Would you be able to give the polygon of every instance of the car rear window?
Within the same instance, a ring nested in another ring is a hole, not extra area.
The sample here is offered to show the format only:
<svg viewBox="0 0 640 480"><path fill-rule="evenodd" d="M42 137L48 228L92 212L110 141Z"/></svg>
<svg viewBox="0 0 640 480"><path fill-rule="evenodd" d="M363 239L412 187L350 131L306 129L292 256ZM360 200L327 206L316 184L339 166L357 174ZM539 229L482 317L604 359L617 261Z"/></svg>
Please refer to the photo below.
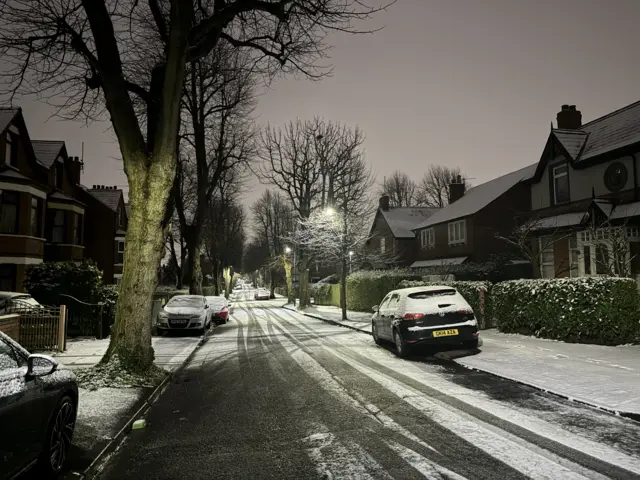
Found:
<svg viewBox="0 0 640 480"><path fill-rule="evenodd" d="M414 299L426 299L435 297L448 296L452 296L457 293L455 289L442 289L440 290L431 290L420 292L416 292L408 295L409 298Z"/></svg>

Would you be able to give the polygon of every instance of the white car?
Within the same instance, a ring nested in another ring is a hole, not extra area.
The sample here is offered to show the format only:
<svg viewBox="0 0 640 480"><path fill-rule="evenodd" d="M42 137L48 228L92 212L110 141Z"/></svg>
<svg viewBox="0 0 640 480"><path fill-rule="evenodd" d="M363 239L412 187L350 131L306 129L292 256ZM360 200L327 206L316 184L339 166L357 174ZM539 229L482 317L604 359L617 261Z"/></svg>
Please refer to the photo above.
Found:
<svg viewBox="0 0 640 480"><path fill-rule="evenodd" d="M262 288L259 288L255 291L254 296L254 300L269 300L270 298L270 291L266 289Z"/></svg>
<svg viewBox="0 0 640 480"><path fill-rule="evenodd" d="M403 357L410 354L411 349L420 345L435 344L460 344L467 349L477 349L479 342L478 322L470 305L456 289L448 286L422 286L395 290L388 293L379 305L373 306L372 333L375 342L379 344L383 341L394 342L398 355Z"/></svg>
<svg viewBox="0 0 640 480"><path fill-rule="evenodd" d="M159 313L157 321L157 329L164 332L172 330L193 330L202 335L206 328L210 327L211 319L211 315L209 306L204 296L196 295L178 295L171 298Z"/></svg>

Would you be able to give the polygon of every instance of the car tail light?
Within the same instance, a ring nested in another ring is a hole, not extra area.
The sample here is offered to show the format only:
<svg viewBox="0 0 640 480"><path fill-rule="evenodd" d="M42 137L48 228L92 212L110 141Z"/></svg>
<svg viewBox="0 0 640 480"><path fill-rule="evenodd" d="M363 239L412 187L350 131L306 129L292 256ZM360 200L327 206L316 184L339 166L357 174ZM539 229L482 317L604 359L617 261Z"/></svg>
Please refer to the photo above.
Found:
<svg viewBox="0 0 640 480"><path fill-rule="evenodd" d="M402 318L405 320L417 320L423 317L424 317L424 313L405 313Z"/></svg>

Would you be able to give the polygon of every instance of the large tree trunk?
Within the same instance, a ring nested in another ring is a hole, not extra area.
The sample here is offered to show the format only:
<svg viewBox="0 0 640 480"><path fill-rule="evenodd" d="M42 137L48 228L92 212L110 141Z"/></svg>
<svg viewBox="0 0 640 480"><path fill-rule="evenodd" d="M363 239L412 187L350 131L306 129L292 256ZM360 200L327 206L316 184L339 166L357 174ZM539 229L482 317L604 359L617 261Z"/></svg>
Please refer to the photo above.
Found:
<svg viewBox="0 0 640 480"><path fill-rule="evenodd" d="M214 284L214 291L216 296L220 295L221 288L220 283L221 273L220 275L219 261L215 259L212 263Z"/></svg>
<svg viewBox="0 0 640 480"><path fill-rule="evenodd" d="M307 254L302 254L302 257L300 261L298 266L299 278L299 291L300 307L307 307L311 305L310 300L309 275L309 271L308 266L309 262L309 258Z"/></svg>
<svg viewBox="0 0 640 480"><path fill-rule="evenodd" d="M295 304L295 293L293 288L292 269L292 265L288 258L288 257L284 256L284 267L286 279L287 289L288 304Z"/></svg>
<svg viewBox="0 0 640 480"><path fill-rule="evenodd" d="M346 252L343 252L341 264L340 281L340 304L342 316L342 320L347 320L347 303L346 294L347 272L347 261Z"/></svg>
<svg viewBox="0 0 640 480"><path fill-rule="evenodd" d="M193 295L202 295L202 286L203 278L200 259L201 241L202 243L201 237L198 236L190 242L188 242L188 253L189 271L191 272L191 276L189 288L189 293Z"/></svg>
<svg viewBox="0 0 640 480"><path fill-rule="evenodd" d="M276 279L276 271L275 269L271 269L270 276L270 297L273 298L275 297Z"/></svg>

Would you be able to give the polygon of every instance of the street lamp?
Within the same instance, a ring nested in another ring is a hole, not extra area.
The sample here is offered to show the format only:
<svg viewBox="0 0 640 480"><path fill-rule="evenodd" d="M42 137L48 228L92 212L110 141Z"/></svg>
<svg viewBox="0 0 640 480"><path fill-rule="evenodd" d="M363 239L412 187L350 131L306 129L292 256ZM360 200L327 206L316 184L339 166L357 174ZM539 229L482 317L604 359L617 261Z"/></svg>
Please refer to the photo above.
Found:
<svg viewBox="0 0 640 480"><path fill-rule="evenodd" d="M352 271L352 259L354 252L352 251L350 251L348 252L349 256L349 273L353 272Z"/></svg>
<svg viewBox="0 0 640 480"><path fill-rule="evenodd" d="M330 217L334 215L335 213L335 209L331 207L327 207L325 210L325 214Z"/></svg>
<svg viewBox="0 0 640 480"><path fill-rule="evenodd" d="M291 248L287 246L285 249L286 254L287 253L290 253L291 252Z"/></svg>

